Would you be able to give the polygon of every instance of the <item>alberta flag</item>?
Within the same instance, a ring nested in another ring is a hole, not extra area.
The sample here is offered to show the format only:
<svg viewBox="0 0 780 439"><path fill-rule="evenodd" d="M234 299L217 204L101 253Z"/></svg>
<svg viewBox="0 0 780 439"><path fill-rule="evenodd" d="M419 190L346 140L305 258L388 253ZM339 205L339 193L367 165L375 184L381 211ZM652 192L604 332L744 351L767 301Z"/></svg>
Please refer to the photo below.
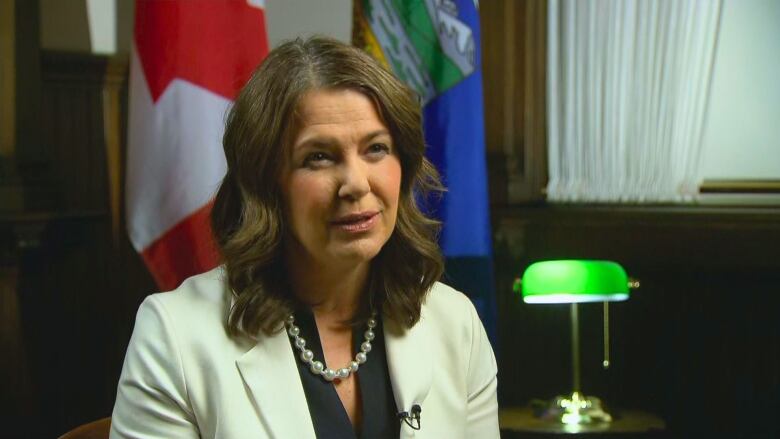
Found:
<svg viewBox="0 0 780 439"><path fill-rule="evenodd" d="M444 222L440 243L446 258L446 282L470 295L494 344L496 340L496 316L485 155L481 62L478 4L477 0L355 0L353 39L355 44L363 48L390 69L417 92L422 99L424 124L428 158L436 165L448 190L433 212Z"/></svg>

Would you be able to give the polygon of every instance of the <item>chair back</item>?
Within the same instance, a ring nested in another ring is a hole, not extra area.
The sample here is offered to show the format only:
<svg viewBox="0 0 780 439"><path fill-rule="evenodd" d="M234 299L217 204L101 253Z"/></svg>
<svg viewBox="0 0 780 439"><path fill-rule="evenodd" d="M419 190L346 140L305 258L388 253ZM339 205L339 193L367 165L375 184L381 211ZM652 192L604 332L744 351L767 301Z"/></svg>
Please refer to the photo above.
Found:
<svg viewBox="0 0 780 439"><path fill-rule="evenodd" d="M111 425L111 417L107 417L77 427L61 436L59 439L108 439Z"/></svg>

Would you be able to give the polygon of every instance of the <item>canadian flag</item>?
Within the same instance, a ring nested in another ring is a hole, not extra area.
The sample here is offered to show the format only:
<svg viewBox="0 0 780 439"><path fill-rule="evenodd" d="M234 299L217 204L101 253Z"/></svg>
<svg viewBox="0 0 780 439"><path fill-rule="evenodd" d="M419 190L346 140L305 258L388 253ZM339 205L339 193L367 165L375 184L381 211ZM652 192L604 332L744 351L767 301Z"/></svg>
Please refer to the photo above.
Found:
<svg viewBox="0 0 780 439"><path fill-rule="evenodd" d="M134 48L131 55L129 93L129 116L126 185L126 208L129 237L134 247L141 255L160 288L164 290L175 288L187 277L214 268L218 262L218 255L211 235L209 216L213 198L227 168L221 143L226 113L237 93L268 52L264 13L264 0L136 0Z"/></svg>

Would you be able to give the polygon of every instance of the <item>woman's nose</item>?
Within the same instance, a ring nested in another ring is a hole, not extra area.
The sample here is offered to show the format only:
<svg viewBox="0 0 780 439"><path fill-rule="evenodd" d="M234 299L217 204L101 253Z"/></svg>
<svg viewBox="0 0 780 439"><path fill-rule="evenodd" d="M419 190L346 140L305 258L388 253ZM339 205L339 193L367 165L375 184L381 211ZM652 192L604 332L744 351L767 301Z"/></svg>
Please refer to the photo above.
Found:
<svg viewBox="0 0 780 439"><path fill-rule="evenodd" d="M344 161L342 165L342 175L341 184L337 195L341 198L358 199L370 192L369 175L366 164L357 158L351 158Z"/></svg>

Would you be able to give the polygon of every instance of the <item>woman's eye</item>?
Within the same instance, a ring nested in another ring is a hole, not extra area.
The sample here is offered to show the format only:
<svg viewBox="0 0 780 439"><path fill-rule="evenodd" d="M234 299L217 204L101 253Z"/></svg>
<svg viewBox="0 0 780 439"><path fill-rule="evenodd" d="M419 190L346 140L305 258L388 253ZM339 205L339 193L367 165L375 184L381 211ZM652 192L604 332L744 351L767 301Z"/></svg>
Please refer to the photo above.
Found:
<svg viewBox="0 0 780 439"><path fill-rule="evenodd" d="M374 143L376 144L371 144L368 149L368 153L374 155L380 154L382 155L391 153L390 152L390 148L388 145L381 143Z"/></svg>
<svg viewBox="0 0 780 439"><path fill-rule="evenodd" d="M323 166L330 158L326 153L320 152L314 152L307 155L304 160L304 166L314 167Z"/></svg>

